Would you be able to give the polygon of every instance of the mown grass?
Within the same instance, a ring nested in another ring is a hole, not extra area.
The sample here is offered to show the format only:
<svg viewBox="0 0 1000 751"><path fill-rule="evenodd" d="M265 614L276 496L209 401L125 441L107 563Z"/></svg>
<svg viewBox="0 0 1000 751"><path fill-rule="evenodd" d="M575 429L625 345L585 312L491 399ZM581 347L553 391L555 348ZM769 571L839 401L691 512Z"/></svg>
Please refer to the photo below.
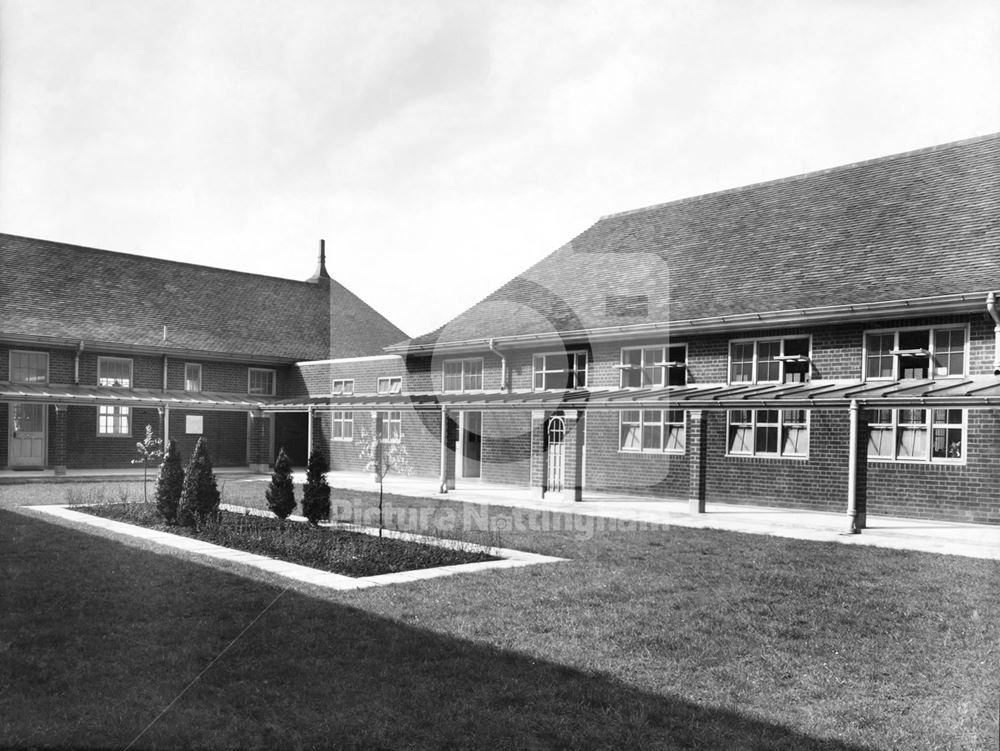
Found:
<svg viewBox="0 0 1000 751"><path fill-rule="evenodd" d="M810 749L976 749L996 747L1000 614L1000 567L994 562L690 529L620 527L593 529L560 519L518 521L518 511L496 508L472 513L455 501L389 499L407 528L419 517L450 521L449 538L497 522L508 546L573 558L569 562L345 593L320 592L303 586L284 593L272 585L0 511L0 557L4 567L0 632L0 745L126 745L250 623L249 628L140 740L139 747L627 748ZM61 498L44 489L0 488L0 505ZM341 516L369 513L372 501L365 495L334 491Z"/></svg>
<svg viewBox="0 0 1000 751"><path fill-rule="evenodd" d="M277 518L223 511L201 523L197 528L166 524L153 503L132 502L127 498L119 501L97 500L77 508L81 512L146 528L194 538L225 547L352 577L364 577L437 567L496 560L496 556L467 545L447 547L371 535L337 528L315 527L296 521L280 522Z"/></svg>

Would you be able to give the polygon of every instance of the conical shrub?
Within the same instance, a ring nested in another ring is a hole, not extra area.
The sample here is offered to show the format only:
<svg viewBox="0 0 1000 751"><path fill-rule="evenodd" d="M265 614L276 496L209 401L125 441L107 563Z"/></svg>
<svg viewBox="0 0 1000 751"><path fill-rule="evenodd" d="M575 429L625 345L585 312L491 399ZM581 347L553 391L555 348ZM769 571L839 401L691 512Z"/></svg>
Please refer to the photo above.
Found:
<svg viewBox="0 0 1000 751"><path fill-rule="evenodd" d="M179 523L186 526L198 526L211 516L217 514L220 502L220 495L207 446L207 442L203 436L198 441L185 473L180 500L178 518Z"/></svg>
<svg viewBox="0 0 1000 751"><path fill-rule="evenodd" d="M325 456L321 451L315 450L310 454L307 466L306 482L303 488L303 498L302 503L303 513L312 525L317 525L319 521L328 519L330 514L330 488L326 479L326 473L329 468L328 462Z"/></svg>
<svg viewBox="0 0 1000 751"><path fill-rule="evenodd" d="M296 506L291 465L287 454L282 446L276 459L271 481L265 493L269 509L282 521L290 515Z"/></svg>
<svg viewBox="0 0 1000 751"><path fill-rule="evenodd" d="M155 488L155 498L157 510L168 524L176 524L177 520L184 479L184 472L181 456L175 440L171 439L163 461L160 466Z"/></svg>

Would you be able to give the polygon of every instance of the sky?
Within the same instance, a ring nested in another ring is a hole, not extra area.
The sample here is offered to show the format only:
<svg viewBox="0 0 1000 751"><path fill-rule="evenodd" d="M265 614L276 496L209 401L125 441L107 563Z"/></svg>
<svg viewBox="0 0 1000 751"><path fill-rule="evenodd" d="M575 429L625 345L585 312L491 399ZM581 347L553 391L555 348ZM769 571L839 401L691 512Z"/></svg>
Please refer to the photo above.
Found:
<svg viewBox="0 0 1000 751"><path fill-rule="evenodd" d="M1000 131L1000 3L992 0L389 0L0 0L0 232L294 279L312 276L321 238L325 238L330 274L412 336L444 324L607 214Z"/></svg>

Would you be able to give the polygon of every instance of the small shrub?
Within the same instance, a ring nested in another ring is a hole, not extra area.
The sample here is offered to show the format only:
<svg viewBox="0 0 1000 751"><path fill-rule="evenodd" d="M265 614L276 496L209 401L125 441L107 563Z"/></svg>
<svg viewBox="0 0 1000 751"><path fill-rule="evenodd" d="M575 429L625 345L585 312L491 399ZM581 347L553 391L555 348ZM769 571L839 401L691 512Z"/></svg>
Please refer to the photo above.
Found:
<svg viewBox="0 0 1000 751"><path fill-rule="evenodd" d="M181 456L175 440L171 439L163 462L160 467L155 489L155 498L157 509L160 514L168 524L176 524L184 480L184 472Z"/></svg>
<svg viewBox="0 0 1000 751"><path fill-rule="evenodd" d="M291 465L283 446L279 451L271 481L265 494L269 510L283 521L291 514L295 507L294 490Z"/></svg>
<svg viewBox="0 0 1000 751"><path fill-rule="evenodd" d="M151 425L147 424L145 427L145 436L143 441L137 443L136 447L139 457L131 461L132 465L142 464L144 469L143 482L143 494L144 502L148 502L148 468L151 463L154 464L160 461L164 455L162 449L163 444L162 440L154 435Z"/></svg>
<svg viewBox="0 0 1000 751"><path fill-rule="evenodd" d="M325 456L321 451L315 450L310 455L308 460L306 482L303 488L303 494L302 507L304 516L315 526L321 520L328 519L330 514L330 488L326 479L326 473L329 469L329 465Z"/></svg>
<svg viewBox="0 0 1000 751"><path fill-rule="evenodd" d="M202 437L198 441L185 473L179 505L178 522L185 526L199 526L209 517L219 513L220 495L207 447L206 439Z"/></svg>

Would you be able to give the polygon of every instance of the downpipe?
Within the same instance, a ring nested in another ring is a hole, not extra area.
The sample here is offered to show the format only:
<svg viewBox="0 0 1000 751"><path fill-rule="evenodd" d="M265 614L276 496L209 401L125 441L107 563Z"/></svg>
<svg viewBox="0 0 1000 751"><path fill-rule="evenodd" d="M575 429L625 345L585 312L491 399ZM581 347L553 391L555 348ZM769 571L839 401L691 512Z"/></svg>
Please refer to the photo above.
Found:
<svg viewBox="0 0 1000 751"><path fill-rule="evenodd" d="M986 303L987 311L993 319L995 324L994 331L995 341L993 367L995 376L1000 376L1000 312L997 308L997 299L994 292L990 291L987 296Z"/></svg>

